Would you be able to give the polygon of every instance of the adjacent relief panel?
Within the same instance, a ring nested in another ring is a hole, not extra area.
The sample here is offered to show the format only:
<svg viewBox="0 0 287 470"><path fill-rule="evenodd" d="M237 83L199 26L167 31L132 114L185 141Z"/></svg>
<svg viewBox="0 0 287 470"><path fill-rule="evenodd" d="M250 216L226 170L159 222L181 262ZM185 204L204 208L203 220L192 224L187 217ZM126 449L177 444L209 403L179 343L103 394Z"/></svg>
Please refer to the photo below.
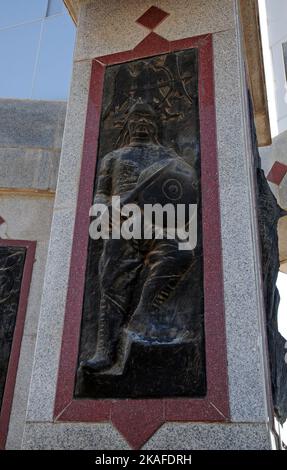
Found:
<svg viewBox="0 0 287 470"><path fill-rule="evenodd" d="M11 350L14 332L17 316L18 306L20 294L22 278L26 253L26 248L14 246L0 246L0 411L2 403Z"/></svg>

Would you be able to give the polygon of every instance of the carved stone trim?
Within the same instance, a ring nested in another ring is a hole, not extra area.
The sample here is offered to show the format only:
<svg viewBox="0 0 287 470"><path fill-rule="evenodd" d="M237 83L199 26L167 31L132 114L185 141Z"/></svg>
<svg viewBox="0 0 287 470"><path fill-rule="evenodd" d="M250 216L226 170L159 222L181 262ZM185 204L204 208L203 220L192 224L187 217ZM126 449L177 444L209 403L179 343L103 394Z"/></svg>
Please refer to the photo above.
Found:
<svg viewBox="0 0 287 470"><path fill-rule="evenodd" d="M266 146L272 143L270 126L265 77L261 38L260 26L259 19L258 0L239 0L239 8L240 12L246 61L247 75L252 98L257 136L259 146Z"/></svg>

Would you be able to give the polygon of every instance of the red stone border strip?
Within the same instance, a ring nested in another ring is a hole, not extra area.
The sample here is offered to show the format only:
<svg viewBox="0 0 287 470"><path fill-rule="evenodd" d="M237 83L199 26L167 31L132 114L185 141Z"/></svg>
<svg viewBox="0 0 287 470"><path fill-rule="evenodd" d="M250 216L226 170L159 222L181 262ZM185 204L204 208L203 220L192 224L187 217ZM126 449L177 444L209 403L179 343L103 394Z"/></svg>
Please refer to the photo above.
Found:
<svg viewBox="0 0 287 470"><path fill-rule="evenodd" d="M229 421L229 409L225 328L220 220L219 189L217 161L216 124L213 69L213 57L212 34L170 42L153 32L132 50L97 58L93 61L89 95L79 192L68 290L54 414L55 421L78 422L112 422L133 448L140 448L165 421L186 421L225 422ZM105 66L112 64L117 64L158 54L197 47L199 51L199 99L201 158L201 175L203 222L205 330L207 385L207 396L201 399L186 398L164 399L105 399L95 400L73 399L77 365L88 245L89 211L92 202L100 120Z"/></svg>

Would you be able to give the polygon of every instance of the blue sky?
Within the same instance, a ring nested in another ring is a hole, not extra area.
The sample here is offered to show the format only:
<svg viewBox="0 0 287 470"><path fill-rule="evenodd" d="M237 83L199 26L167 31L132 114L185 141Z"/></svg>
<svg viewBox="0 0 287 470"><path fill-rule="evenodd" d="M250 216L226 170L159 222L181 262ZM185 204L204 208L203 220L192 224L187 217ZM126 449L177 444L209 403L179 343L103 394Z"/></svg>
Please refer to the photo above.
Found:
<svg viewBox="0 0 287 470"><path fill-rule="evenodd" d="M72 60L76 29L61 0L0 0L0 57L1 63L0 86L0 98L12 98L54 100L67 100L72 69Z"/></svg>

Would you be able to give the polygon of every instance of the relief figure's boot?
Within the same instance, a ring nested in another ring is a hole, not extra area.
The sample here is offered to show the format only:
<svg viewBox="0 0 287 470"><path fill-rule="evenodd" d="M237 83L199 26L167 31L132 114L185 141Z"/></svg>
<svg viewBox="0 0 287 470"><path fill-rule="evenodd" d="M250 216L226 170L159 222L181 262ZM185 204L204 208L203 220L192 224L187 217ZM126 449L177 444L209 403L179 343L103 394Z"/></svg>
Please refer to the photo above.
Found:
<svg viewBox="0 0 287 470"><path fill-rule="evenodd" d="M96 351L94 355L89 359L83 361L81 365L84 370L91 372L100 372L109 368L113 365L116 359L116 349L121 329L123 314L109 301L104 298L101 302L98 324L98 329Z"/></svg>

